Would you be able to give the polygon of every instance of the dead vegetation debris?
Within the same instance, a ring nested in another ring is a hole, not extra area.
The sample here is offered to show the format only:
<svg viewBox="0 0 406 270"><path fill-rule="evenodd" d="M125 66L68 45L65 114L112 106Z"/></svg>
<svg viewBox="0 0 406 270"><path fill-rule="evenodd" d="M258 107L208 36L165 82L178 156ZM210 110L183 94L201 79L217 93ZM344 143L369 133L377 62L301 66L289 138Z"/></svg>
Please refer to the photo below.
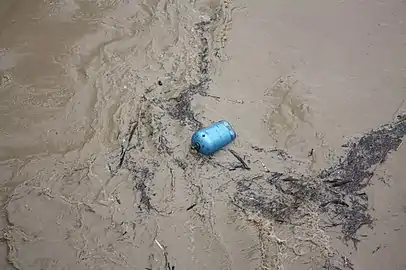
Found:
<svg viewBox="0 0 406 270"><path fill-rule="evenodd" d="M383 162L391 151L396 151L402 142L402 138L406 135L406 115L403 115L399 120L391 124L385 125L380 128L364 134L357 142L352 144L346 155L339 164L321 172L318 178L322 181L321 187L325 202L341 202L339 203L332 203L325 205L321 205L320 210L327 214L330 224L342 224L342 232L344 236L344 240L352 240L355 245L357 241L356 233L363 225L372 226L373 222L373 218L368 211L368 197L366 193L363 193L363 189L369 185L372 177L377 166Z"/></svg>
<svg viewBox="0 0 406 270"><path fill-rule="evenodd" d="M196 129L202 127L202 123L197 119L191 107L191 102L195 94L200 92L207 91L209 79L205 79L200 82L196 84L191 85L184 89L180 95L176 97L171 99L167 107L170 116L177 120L179 120L181 124L187 124Z"/></svg>
<svg viewBox="0 0 406 270"><path fill-rule="evenodd" d="M189 124L193 129L201 128L202 124L196 117L191 107L191 102L196 93L206 97L210 79L209 69L210 65L210 57L209 53L210 49L207 36L212 26L211 21L202 21L204 22L197 23L195 29L199 37L200 41L198 56L198 75L199 79L198 83L192 84L183 89L177 97L170 99L166 108L170 116L184 124Z"/></svg>
<svg viewBox="0 0 406 270"><path fill-rule="evenodd" d="M141 169L133 171L134 173L134 186L135 190L139 193L139 206L138 206L140 210L145 210L149 211L154 208L151 203L151 199L149 195L148 194L148 188L146 184L146 181L153 178L153 173L147 168L141 168Z"/></svg>
<svg viewBox="0 0 406 270"><path fill-rule="evenodd" d="M135 118L130 124L121 144L121 150L116 156L118 160L107 165L112 176L117 174L119 169L124 168L129 170L133 176L134 190L138 198L139 203L138 208L142 211L150 212L152 209L158 212L151 202L151 195L150 186L153 184L155 167L152 163L159 163L160 157L152 157L144 151L145 149L146 140L152 143L159 155L170 156L173 152L170 146L168 139L164 134L165 129L167 125L161 120L166 115L179 122L183 125L187 125L192 129L197 129L202 127L202 123L197 119L195 114L192 109L191 104L193 98L197 93L205 97L210 80L209 67L210 69L210 54L209 40L214 20L197 23L195 29L200 42L198 56L198 82L183 88L178 96L168 99L157 97L149 98L144 95L141 96ZM183 160L176 157L173 161L180 168L185 171L187 167L187 163ZM153 112L153 107L158 109ZM133 154L129 155L130 150Z"/></svg>
<svg viewBox="0 0 406 270"><path fill-rule="evenodd" d="M322 171L316 178L304 175L294 176L278 172L273 172L263 181L257 181L253 182L251 178L244 177L237 182L237 191L234 196L233 201L239 208L260 213L265 217L283 223L294 223L300 220L306 213L306 207L316 206L323 222L326 227L341 227L344 242L351 241L356 245L358 241L357 232L362 226L372 226L374 220L368 210L368 195L362 190L369 185L376 166L382 163L390 152L397 150L406 134L406 115L403 115L395 122L364 134L357 142L353 143L345 156L340 163ZM256 151L266 151L260 148L255 148Z"/></svg>

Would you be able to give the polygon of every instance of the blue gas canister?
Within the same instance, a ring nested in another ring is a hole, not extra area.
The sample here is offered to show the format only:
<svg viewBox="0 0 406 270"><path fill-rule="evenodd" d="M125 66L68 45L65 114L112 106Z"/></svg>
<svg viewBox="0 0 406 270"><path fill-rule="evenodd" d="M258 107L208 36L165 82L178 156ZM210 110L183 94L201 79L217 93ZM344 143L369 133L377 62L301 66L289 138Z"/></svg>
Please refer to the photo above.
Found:
<svg viewBox="0 0 406 270"><path fill-rule="evenodd" d="M191 144L192 148L196 150L200 153L206 155L210 155L214 153L231 142L236 138L236 134L231 125L231 124L224 120L220 120L222 121L216 122L205 128L200 129L194 133L191 140Z"/></svg>

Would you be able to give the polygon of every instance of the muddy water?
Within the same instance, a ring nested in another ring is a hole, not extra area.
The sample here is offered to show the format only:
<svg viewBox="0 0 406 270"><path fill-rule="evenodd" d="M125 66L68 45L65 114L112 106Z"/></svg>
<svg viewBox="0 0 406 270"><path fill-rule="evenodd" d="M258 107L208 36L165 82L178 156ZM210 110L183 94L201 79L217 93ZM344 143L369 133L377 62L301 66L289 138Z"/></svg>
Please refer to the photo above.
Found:
<svg viewBox="0 0 406 270"><path fill-rule="evenodd" d="M180 185L175 192L175 178L181 174L169 157L169 153L184 155L191 127L186 122L195 127L196 121L185 115L186 108L173 108L178 97L184 98L186 107L189 97L181 96L183 92L204 91L215 61L211 61L212 51L222 48L221 38L230 19L228 6L217 1L184 2L172 1L68 1L31 1L28 5L22 1L6 2L2 7L1 52L1 148L3 202L7 201L7 221L8 260L14 267L26 269L52 268L89 269L155 268L163 262L163 252L153 239L159 239L163 245L182 246L173 256L186 258L183 268L193 269L203 261L211 268L210 264L226 264L221 247L215 237L194 244L193 234L200 236L207 228L197 219L186 222L192 215L184 211L194 200ZM195 258L196 250L212 242L220 247L207 254L219 259ZM171 223L171 213L175 211L181 211L183 216ZM161 236L162 230L168 230L167 239ZM157 202L166 202L158 209ZM175 228L164 223L180 225ZM129 150L139 147L142 151ZM159 179L156 184L151 179ZM152 185L158 189L153 192Z"/></svg>
<svg viewBox="0 0 406 270"><path fill-rule="evenodd" d="M234 195L247 180L250 186L265 179L270 172L316 175L320 170L339 160L346 137L362 133L393 120L405 107L404 70L405 30L402 19L404 5L400 1L374 2L365 9L362 2L327 4L323 1L310 1L305 7L284 1L255 1L251 3L214 0L190 1L151 0L137 1L100 0L96 1L63 0L59 1L3 1L0 5L0 174L2 213L4 268L31 269L167 269L277 269L283 267L321 267L332 254L340 253L340 241L336 248L329 233L321 228L317 211L309 206L299 225L282 226L258 212L241 209ZM201 158L189 152L189 138L194 129L223 117L234 124L240 136L233 146L250 164L251 171L240 171L233 156L221 151L212 159ZM398 226L405 217L399 214L395 224L378 223L378 233L391 227L393 239L405 232ZM397 159L405 159L404 151L399 151L389 167L395 182L402 178ZM404 202L387 200L399 212ZM385 207L380 207L377 215L383 215ZM362 268L362 259L353 259ZM359 256L370 259L366 251ZM396 265L404 263L399 255ZM371 245L377 245L381 235ZM390 239L385 245L391 247Z"/></svg>

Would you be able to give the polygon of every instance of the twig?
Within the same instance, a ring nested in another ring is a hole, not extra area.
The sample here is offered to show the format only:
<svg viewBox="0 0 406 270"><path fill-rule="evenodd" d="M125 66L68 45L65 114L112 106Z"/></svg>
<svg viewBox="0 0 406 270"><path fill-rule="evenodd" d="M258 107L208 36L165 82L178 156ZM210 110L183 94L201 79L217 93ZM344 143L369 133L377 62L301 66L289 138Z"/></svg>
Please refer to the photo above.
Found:
<svg viewBox="0 0 406 270"><path fill-rule="evenodd" d="M168 252L164 252L165 262L165 270L174 270L175 268L175 266L171 266L171 265L168 259Z"/></svg>
<svg viewBox="0 0 406 270"><path fill-rule="evenodd" d="M335 200L332 200L328 202L326 202L320 205L320 207L324 207L330 204L335 204L342 205L348 207L350 206L345 202L341 200L337 199L333 199Z"/></svg>
<svg viewBox="0 0 406 270"><path fill-rule="evenodd" d="M143 104L145 97L143 96L142 95L138 111L138 115L137 119L132 125L127 142L126 146L124 148L122 144L121 147L120 161L118 167L120 169L124 161L126 153L131 149L130 146L131 141L140 122L141 118L141 113Z"/></svg>
<svg viewBox="0 0 406 270"><path fill-rule="evenodd" d="M300 181L300 180L291 176L287 176L287 177L280 180L287 182L292 181L290 182L294 181L292 182L296 181Z"/></svg>
<svg viewBox="0 0 406 270"><path fill-rule="evenodd" d="M157 239L154 240L155 242L162 251L164 251L164 247L161 245Z"/></svg>
<svg viewBox="0 0 406 270"><path fill-rule="evenodd" d="M342 223L332 223L332 224L324 226L324 228L331 228L336 227L344 224Z"/></svg>
<svg viewBox="0 0 406 270"><path fill-rule="evenodd" d="M237 152L231 149L229 149L229 152L242 164L242 168L246 170L250 170L250 168L244 160L239 156Z"/></svg>
<svg viewBox="0 0 406 270"><path fill-rule="evenodd" d="M253 163L259 162L260 164L261 162L261 164L264 169L266 173L269 173L270 171L266 166L261 160L258 160Z"/></svg>
<svg viewBox="0 0 406 270"><path fill-rule="evenodd" d="M221 99L219 96L212 95L208 94L204 95L211 98L212 98L218 101Z"/></svg>
<svg viewBox="0 0 406 270"><path fill-rule="evenodd" d="M228 170L230 171L234 171L239 168L243 168L244 167L240 164L235 164L233 165L231 166L233 167L229 167Z"/></svg>
<svg viewBox="0 0 406 270"><path fill-rule="evenodd" d="M166 251L166 247L162 246L159 242L159 241L155 239L154 241L163 252L165 260L165 270L174 270L175 268L175 266L171 265L168 259L168 252Z"/></svg>
<svg viewBox="0 0 406 270"><path fill-rule="evenodd" d="M186 211L188 211L194 208L197 204L195 203L193 204L186 209Z"/></svg>
<svg viewBox="0 0 406 270"><path fill-rule="evenodd" d="M381 247L381 245L378 245L372 252L372 254L375 254Z"/></svg>
<svg viewBox="0 0 406 270"><path fill-rule="evenodd" d="M174 198L175 188L175 179L174 175L173 170L169 165L166 166L168 166L171 177L170 190L170 194L172 200Z"/></svg>
<svg viewBox="0 0 406 270"><path fill-rule="evenodd" d="M351 182L350 180L342 180L344 181L337 182L332 184L333 187L339 187Z"/></svg>
<svg viewBox="0 0 406 270"><path fill-rule="evenodd" d="M122 165L126 154L129 148L129 145L131 141L136 129L138 125L138 121L136 121L133 125L128 138L126 147L121 146L121 153L119 165L118 167L120 168Z"/></svg>

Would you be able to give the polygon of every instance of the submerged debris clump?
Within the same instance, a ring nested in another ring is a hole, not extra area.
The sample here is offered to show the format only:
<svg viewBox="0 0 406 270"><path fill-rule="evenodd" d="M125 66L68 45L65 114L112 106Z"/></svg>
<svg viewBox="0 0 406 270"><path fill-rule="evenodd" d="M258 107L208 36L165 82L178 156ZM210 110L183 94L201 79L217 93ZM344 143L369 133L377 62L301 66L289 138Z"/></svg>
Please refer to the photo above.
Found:
<svg viewBox="0 0 406 270"><path fill-rule="evenodd" d="M398 117L398 121L367 133L354 143L341 162L323 171L316 177L287 175L283 173L275 172L266 178L255 181L245 177L239 180L237 186L237 190L232 201L242 209L260 214L277 222L289 224L297 223L311 211L316 211L320 216L324 227L341 227L344 242L350 240L356 244L358 240L356 236L357 231L363 226L372 226L374 220L368 211L368 195L362 190L369 184L377 165L383 162L389 153L398 149L406 132L406 115Z"/></svg>
<svg viewBox="0 0 406 270"><path fill-rule="evenodd" d="M373 166L374 166L383 162L389 152L397 149L401 143L403 137L406 133L406 116L405 116L394 123L390 125L386 125L378 129L366 134L360 138L358 142L353 144L342 162L322 172L319 177L345 193L353 194L364 188L368 184L365 180L369 180L373 174Z"/></svg>
<svg viewBox="0 0 406 270"><path fill-rule="evenodd" d="M364 225L372 226L373 219L368 212L368 196L362 190L369 185L377 165L383 163L389 153L398 149L402 142L402 138L406 135L406 115L403 115L395 122L365 134L357 142L353 144L342 162L320 173L319 177L323 183L321 191L325 196L325 203L332 201L340 203L331 203L325 206L321 205L320 210L327 214L330 225L341 225L342 231L345 240L357 241L356 232Z"/></svg>
<svg viewBox="0 0 406 270"><path fill-rule="evenodd" d="M211 26L210 21L204 21L197 24L195 28L200 40L200 43L198 55L198 82L190 85L182 90L180 94L177 97L170 99L168 110L169 113L174 119L179 120L183 124L188 124L195 129L202 127L202 123L196 119L195 114L191 107L191 102L195 94L199 94L203 96L207 95L207 91L210 80L209 67L210 65L209 44L207 36Z"/></svg>
<svg viewBox="0 0 406 270"><path fill-rule="evenodd" d="M208 88L208 84L209 80L206 79L195 85L191 85L186 89L177 97L172 99L170 103L169 115L175 119L180 121L183 124L188 123L191 127L198 128L202 128L202 123L198 120L197 120L193 111L191 107L191 102L194 95L200 91L204 91Z"/></svg>
<svg viewBox="0 0 406 270"><path fill-rule="evenodd" d="M138 200L138 204L139 210L149 213L152 210L158 211L151 202L152 193L149 187L153 185L153 181L155 177L154 172L157 168L154 164L162 163L162 157L166 160L168 156L172 156L173 150L168 139L164 134L165 129L170 126L169 121L177 122L194 130L202 127L202 123L197 119L194 111L192 110L191 103L195 95L205 96L211 79L209 71L210 69L211 57L210 53L211 49L209 40L215 27L216 19L212 19L197 23L194 28L196 35L197 46L196 59L197 65L195 77L196 81L183 86L181 81L179 92L176 96L168 98L155 96L151 89L147 89L141 99L136 117L125 135L125 142L121 147L118 164L109 164L110 171L113 175L117 173L119 168L126 168L131 172L134 185L134 191ZM185 171L187 163L179 158L175 158L173 162ZM148 154L148 142L152 142L154 148L157 152L159 156ZM178 79L172 79L176 86L181 80ZM162 86L164 84L159 80L158 85ZM189 70L185 72L193 72Z"/></svg>

